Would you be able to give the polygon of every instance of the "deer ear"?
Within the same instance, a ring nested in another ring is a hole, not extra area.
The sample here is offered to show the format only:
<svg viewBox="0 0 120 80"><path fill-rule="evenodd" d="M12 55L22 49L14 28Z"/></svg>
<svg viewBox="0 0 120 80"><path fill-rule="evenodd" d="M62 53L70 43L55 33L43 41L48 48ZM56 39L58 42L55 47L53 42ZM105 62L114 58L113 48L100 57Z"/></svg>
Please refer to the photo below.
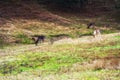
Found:
<svg viewBox="0 0 120 80"><path fill-rule="evenodd" d="M35 41L36 41L36 38L32 37L31 39Z"/></svg>

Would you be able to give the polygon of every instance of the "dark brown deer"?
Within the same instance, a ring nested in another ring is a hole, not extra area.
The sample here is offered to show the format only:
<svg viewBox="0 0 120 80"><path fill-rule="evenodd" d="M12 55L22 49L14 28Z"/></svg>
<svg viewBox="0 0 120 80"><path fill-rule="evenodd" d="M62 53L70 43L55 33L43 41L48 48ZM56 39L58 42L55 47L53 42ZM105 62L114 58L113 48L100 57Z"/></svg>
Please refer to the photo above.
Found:
<svg viewBox="0 0 120 80"><path fill-rule="evenodd" d="M89 29L94 28L95 24L96 23L92 22L88 24L87 25L88 30Z"/></svg>
<svg viewBox="0 0 120 80"><path fill-rule="evenodd" d="M40 41L40 43L44 42L45 38L45 36L44 35L41 35L37 36L33 36L32 39L34 42L36 46L37 46Z"/></svg>

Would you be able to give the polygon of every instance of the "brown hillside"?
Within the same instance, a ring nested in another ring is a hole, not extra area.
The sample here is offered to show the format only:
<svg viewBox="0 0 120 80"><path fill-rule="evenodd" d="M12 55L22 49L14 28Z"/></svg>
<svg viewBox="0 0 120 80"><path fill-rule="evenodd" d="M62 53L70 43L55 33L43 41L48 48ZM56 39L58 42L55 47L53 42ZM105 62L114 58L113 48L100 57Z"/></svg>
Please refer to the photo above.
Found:
<svg viewBox="0 0 120 80"><path fill-rule="evenodd" d="M4 24L9 21L16 19L21 19L34 20L32 19L36 20L40 20L44 21L55 22L59 23L68 24L69 22L70 21L64 18L54 14L46 10L41 8L40 5L39 5L35 2L21 2L15 3L3 2L2 4L1 2L0 9L0 25L3 24Z"/></svg>

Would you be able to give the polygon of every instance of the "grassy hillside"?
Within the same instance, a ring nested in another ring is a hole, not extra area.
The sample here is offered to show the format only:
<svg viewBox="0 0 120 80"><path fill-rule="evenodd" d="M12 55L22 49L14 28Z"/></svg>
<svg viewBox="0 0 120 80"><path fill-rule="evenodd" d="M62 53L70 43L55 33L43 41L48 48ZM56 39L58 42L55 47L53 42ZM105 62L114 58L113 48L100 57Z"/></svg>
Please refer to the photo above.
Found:
<svg viewBox="0 0 120 80"><path fill-rule="evenodd" d="M58 45L60 44L49 45L45 45L32 49L25 51L20 54L15 53L15 54L10 53L5 56L1 56L0 63L0 75L1 75L0 79L3 80L11 80L15 79L26 80L24 79L31 80L40 80L38 79L44 80L48 79L48 80L52 79L57 80L67 80L71 79L78 80L83 80L81 79L89 80L93 79L98 80L107 80L105 79L119 80L120 72L120 48L120 44L119 36L115 36L107 38L109 39L99 43L99 42L84 43L82 42L83 44L80 43L76 44L64 44ZM29 48L31 48L30 45Z"/></svg>
<svg viewBox="0 0 120 80"><path fill-rule="evenodd" d="M2 40L7 43L15 43L13 42L27 43L32 42L28 40L31 36L32 35L47 35L45 36L60 34L66 34L72 37L78 37L84 35L91 35L91 30L86 29L88 23L91 22L95 22L98 27L104 28L104 26L108 24L111 26L106 29L104 29L103 28L102 33L107 33L116 32L119 28L119 24L115 22L114 18L111 17L111 15L109 16L106 15L110 14L114 14L110 11L101 11L95 10L97 11L93 11L90 9L86 10L88 11L78 12L65 12L61 11L61 12L57 10L53 10L48 8L43 8L44 6L37 3L33 1L22 1L12 3L6 2L1 3L0 8L0 16L1 14L0 21L0 33L1 35L5 35L5 37L2 37ZM28 41L23 41L22 42L21 38L25 38L23 36L29 37L26 39L24 39ZM15 10L14 8L15 6ZM22 37L19 37L20 36ZM6 39L8 40L5 40Z"/></svg>
<svg viewBox="0 0 120 80"><path fill-rule="evenodd" d="M117 23L114 17L118 15L113 11L104 11L96 9L93 12L90 7L86 10L74 12L57 10L51 9L44 5L40 5L34 1L29 1L31 2L25 1L24 2L20 1L11 4L11 3L7 2L1 3L0 8L0 80L56 80L120 80L120 32L119 34L120 25L118 21ZM87 24L91 22L95 22L97 27L101 28L102 35L100 40L100 37L94 38L92 35L93 30L87 29ZM36 47L31 39L32 35L45 35L46 37L45 42L40 44ZM70 37L55 41L52 45L49 42L51 36L60 35L60 34L69 36ZM109 27L103 27L109 24Z"/></svg>

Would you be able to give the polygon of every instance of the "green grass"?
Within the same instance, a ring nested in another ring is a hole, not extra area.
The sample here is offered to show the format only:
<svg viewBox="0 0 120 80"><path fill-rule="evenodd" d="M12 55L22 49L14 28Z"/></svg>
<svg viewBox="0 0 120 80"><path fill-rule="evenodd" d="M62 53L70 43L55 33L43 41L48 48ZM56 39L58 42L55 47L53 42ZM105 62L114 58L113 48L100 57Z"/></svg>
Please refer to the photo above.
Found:
<svg viewBox="0 0 120 80"><path fill-rule="evenodd" d="M58 56L50 56L45 54L47 53L26 53L28 54L20 55L16 56L16 59L18 59L14 61L10 61L2 62L2 63L0 67L1 68L0 71L1 74L11 74L18 73L30 70L39 69L45 71L43 70L50 71L58 71L61 66L68 66L74 63L82 61L80 62L84 61L83 60L82 56L81 58L76 58L71 56L65 55L61 57L60 56L56 57Z"/></svg>
<svg viewBox="0 0 120 80"><path fill-rule="evenodd" d="M18 43L25 44L32 44L33 43L32 39L31 39L26 35L22 33L19 33L14 36L19 40Z"/></svg>
<svg viewBox="0 0 120 80"><path fill-rule="evenodd" d="M115 33L115 31L111 30L102 30L102 32L101 30L102 34L104 34Z"/></svg>
<svg viewBox="0 0 120 80"><path fill-rule="evenodd" d="M96 43L92 43L84 44L86 43L80 44L65 44L55 45L57 44L51 45L46 45L42 46L36 50L40 50L37 52L32 51L24 52L21 54L12 55L6 56L1 56L0 63L0 78L4 76L12 76L21 75L22 73L26 73L29 75L41 76L43 79L47 77L48 80L51 75L57 80L67 80L71 79L78 80L104 80L108 79L115 80L119 80L119 74L120 70L112 69L114 70L107 70L102 67L99 67L100 65L97 67L90 68L86 68L88 64L95 60L99 59L103 59L111 56L116 58L117 59L119 58L120 54L119 55L120 49L120 43L119 36L114 36L116 37L111 37L110 40L100 41L102 42ZM21 39L23 38L24 40L25 36L26 35L21 34L18 34L17 37ZM87 63L86 66L84 65L83 64L83 63ZM29 79L27 80L31 80L33 79ZM104 60L107 61L107 60L108 59ZM108 61L109 63L109 60Z"/></svg>
<svg viewBox="0 0 120 80"><path fill-rule="evenodd" d="M111 56L118 58L120 55L120 36L115 36L117 37L113 37L114 39L104 41L100 43L96 43L84 44L85 43L79 44L67 44L57 45L39 46L41 47L36 50L40 50L38 52L32 51L24 52L21 54L13 55L5 56L1 56L0 59L0 80L2 76L3 77L10 76L15 77L13 78L17 80L19 79L15 76L20 74L22 79L23 78L26 80L36 80L33 78L37 77L41 77L43 78L38 80L47 80L51 80L51 76L53 76L55 80L119 80L120 78L120 70L114 70L116 69L110 70L106 70L102 68L98 68L88 69L83 67L87 67L82 64L83 63L88 63L94 60L95 60ZM93 31L86 28L86 24L87 24L92 21L95 22L98 27L103 27L105 23L106 24L110 24L112 28L111 30L104 30L103 29L102 34L106 34L113 33L120 29L118 25L120 24L114 24L113 20L104 16L99 16L92 18L85 18L87 17L82 15L80 16L67 15L66 17L68 17L67 19L71 20L72 24L68 25L62 25L52 22L46 22L34 20L26 20L25 24L23 21L15 20L14 24L17 29L15 33L15 38L17 38L21 45L22 44L31 44L33 43L25 33L30 34L26 32L29 31L34 35L34 34L41 35L41 34L45 35L48 37L50 36L48 35L66 34L73 38L84 36L88 36L92 35ZM5 45L1 39L0 41L0 48L3 48L3 45ZM117 21L119 22L118 16L119 16L116 12L115 16ZM73 67L73 65L77 65L78 64L80 65ZM29 79L25 79L28 75ZM75 69L78 68L80 67L80 70ZM3 78L4 80L8 80L9 78L7 79ZM13 33L11 32L14 36L14 31ZM19 31L20 29L20 33L18 33ZM7 58L7 60L5 59L3 58ZM22 74L25 73L27 74Z"/></svg>
<svg viewBox="0 0 120 80"><path fill-rule="evenodd" d="M120 39L120 36L116 36L113 38Z"/></svg>
<svg viewBox="0 0 120 80"><path fill-rule="evenodd" d="M100 43L80 44L71 44L53 45L49 45L42 48L42 52L29 52L22 54L16 55L9 58L13 58L13 60L11 61L3 61L0 65L0 73L4 75L9 74L16 74L27 71L33 70L39 70L45 73L47 73L46 72L50 74L51 73L55 73L59 72L60 69L65 67L69 67L76 63L88 62L95 59L100 58L108 57L108 56L112 55L116 57L119 56L120 43L119 39L115 41L110 41L110 42L105 41L104 43ZM63 70L64 72L64 69Z"/></svg>

